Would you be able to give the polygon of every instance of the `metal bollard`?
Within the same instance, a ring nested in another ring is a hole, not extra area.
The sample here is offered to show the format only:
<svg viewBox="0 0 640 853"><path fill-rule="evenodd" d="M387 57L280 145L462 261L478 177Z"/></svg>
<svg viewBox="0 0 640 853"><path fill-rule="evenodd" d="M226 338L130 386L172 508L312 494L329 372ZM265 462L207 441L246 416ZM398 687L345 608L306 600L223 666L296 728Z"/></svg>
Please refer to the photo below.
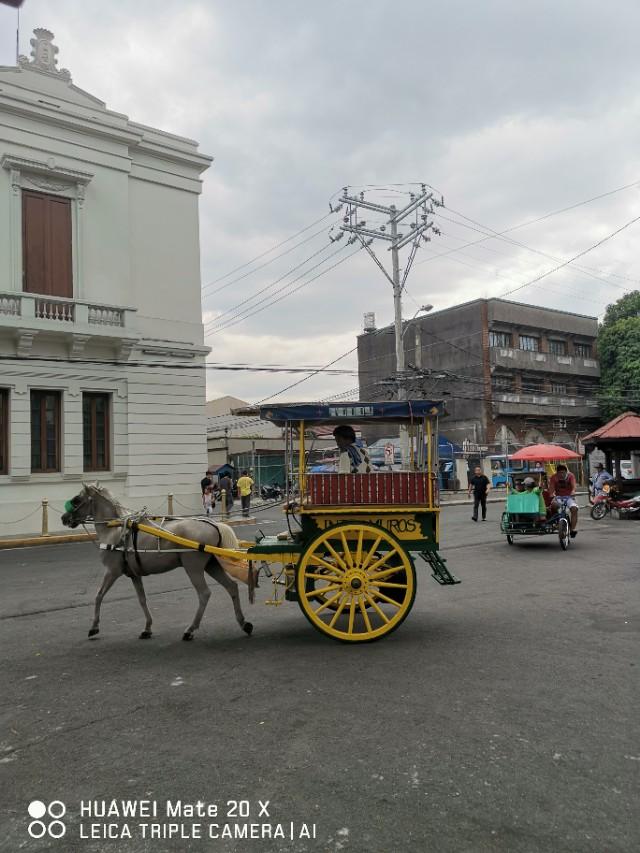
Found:
<svg viewBox="0 0 640 853"><path fill-rule="evenodd" d="M227 517L226 494L226 490L222 489L220 494L221 500L221 516L223 519Z"/></svg>
<svg viewBox="0 0 640 853"><path fill-rule="evenodd" d="M173 516L174 512L173 501L173 493L169 493L167 497L167 513L169 516Z"/></svg>
<svg viewBox="0 0 640 853"><path fill-rule="evenodd" d="M49 536L48 523L48 499L42 499L42 529L41 536Z"/></svg>

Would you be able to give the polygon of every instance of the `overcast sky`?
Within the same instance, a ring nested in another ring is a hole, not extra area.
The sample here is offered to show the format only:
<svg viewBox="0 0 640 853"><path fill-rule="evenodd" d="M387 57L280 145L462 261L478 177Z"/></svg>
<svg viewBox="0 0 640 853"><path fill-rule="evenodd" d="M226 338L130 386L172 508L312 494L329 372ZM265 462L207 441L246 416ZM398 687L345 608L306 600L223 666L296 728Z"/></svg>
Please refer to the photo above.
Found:
<svg viewBox="0 0 640 853"><path fill-rule="evenodd" d="M522 246L496 238L432 261L433 256L482 237L477 228L501 231L640 180L640 5L636 1L528 0L407 0L399 5L380 0L306 2L302 0L135 0L26 0L21 13L21 53L28 54L31 29L41 25L55 32L60 67L70 69L74 83L137 121L193 138L216 160L205 175L201 207L202 282L206 286L323 217L342 186L392 185L424 181L443 193L446 207L435 219L443 233L420 251L408 281L403 314L410 318L424 301L438 309L481 296L500 296L581 252L640 215L640 184L508 234ZM326 218L272 254L203 290L207 339L214 361L321 366L355 346L364 311L374 311L380 326L393 317L392 288L363 251L292 294L285 294L353 251L346 246L332 259L327 233L339 215ZM571 265L511 295L510 299L595 315L640 281L640 221ZM251 401L267 397L299 378L285 374L209 374L208 397L229 393ZM356 387L356 377L320 375L280 399L321 399ZM0 6L0 64L14 63L16 13ZM240 281L239 276L310 237L304 244ZM387 205L402 197L397 190L381 191ZM322 266L293 284L293 279L323 260ZM335 367L355 368L353 355ZM388 265L385 244L378 244L378 255ZM257 300L284 296L277 304Z"/></svg>

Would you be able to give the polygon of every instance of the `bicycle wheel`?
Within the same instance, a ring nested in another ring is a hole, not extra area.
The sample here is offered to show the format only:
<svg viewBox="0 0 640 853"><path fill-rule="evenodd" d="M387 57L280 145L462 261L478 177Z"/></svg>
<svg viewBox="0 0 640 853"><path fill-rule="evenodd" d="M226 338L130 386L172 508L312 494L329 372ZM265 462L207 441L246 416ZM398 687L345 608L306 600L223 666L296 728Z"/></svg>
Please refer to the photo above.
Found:
<svg viewBox="0 0 640 853"><path fill-rule="evenodd" d="M558 524L558 534L561 549L566 551L568 549L570 542L570 529L568 519L565 517L560 517Z"/></svg>

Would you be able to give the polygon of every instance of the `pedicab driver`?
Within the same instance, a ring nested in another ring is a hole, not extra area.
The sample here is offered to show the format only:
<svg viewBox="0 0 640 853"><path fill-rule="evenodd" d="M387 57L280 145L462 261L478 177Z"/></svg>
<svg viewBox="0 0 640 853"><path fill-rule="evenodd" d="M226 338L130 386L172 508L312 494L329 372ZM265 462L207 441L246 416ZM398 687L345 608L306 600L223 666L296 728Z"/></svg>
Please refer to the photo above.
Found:
<svg viewBox="0 0 640 853"><path fill-rule="evenodd" d="M366 448L356 446L356 435L352 426L346 424L342 424L333 429L333 435L340 452L339 456L338 473L370 473L371 469L370 460Z"/></svg>
<svg viewBox="0 0 640 853"><path fill-rule="evenodd" d="M566 505L570 511L570 534L571 538L575 538L577 534L578 508L575 498L576 488L576 481L574 475L568 471L567 466L559 463L556 467L556 473L549 479L549 492L552 498L561 498L565 499ZM560 508L560 502L556 500L552 500L552 509L557 512Z"/></svg>

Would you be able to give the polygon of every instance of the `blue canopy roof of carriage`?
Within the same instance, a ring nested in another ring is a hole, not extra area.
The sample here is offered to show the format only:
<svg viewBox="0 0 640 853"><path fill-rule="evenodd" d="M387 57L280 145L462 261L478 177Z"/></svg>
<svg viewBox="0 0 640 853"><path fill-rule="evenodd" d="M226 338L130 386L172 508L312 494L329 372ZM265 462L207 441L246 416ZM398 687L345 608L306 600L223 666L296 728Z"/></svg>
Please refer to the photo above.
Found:
<svg viewBox="0 0 640 853"><path fill-rule="evenodd" d="M416 400L412 401L358 402L344 403L296 403L259 406L260 418L282 425L292 421L305 421L305 423L360 423L375 422L406 423L427 417L441 416L445 414L443 401Z"/></svg>

